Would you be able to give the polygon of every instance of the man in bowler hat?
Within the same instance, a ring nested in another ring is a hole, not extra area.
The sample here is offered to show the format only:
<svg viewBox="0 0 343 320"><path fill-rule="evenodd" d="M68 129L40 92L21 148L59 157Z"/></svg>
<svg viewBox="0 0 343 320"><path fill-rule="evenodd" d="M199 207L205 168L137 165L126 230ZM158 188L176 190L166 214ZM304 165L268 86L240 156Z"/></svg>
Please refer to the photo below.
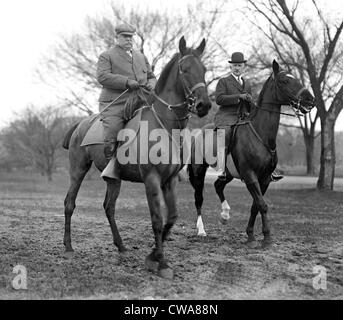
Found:
<svg viewBox="0 0 343 320"><path fill-rule="evenodd" d="M227 177L226 170L226 159L229 151L228 148L231 142L232 136L233 126L238 120L239 113L243 110L239 110L241 101L246 101L250 103L252 100L251 87L248 81L242 76L244 71L246 61L242 52L234 52L229 60L231 71L230 75L219 80L217 85L215 94L216 98L216 103L220 106L215 116L214 121L216 128L225 129L225 143L226 147L225 150L218 150L218 162L220 173L218 178L224 181ZM284 178L276 173L272 173L271 181L277 181Z"/></svg>

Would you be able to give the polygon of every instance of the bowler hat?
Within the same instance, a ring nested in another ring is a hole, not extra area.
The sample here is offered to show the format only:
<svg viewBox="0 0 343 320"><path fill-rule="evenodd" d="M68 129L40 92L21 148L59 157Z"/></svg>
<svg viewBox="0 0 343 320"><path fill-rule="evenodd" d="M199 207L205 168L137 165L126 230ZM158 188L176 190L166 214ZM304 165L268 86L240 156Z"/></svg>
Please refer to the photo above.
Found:
<svg viewBox="0 0 343 320"><path fill-rule="evenodd" d="M129 35L133 36L136 30L135 29L135 28L130 25L123 23L125 24L119 24L115 29L116 34L122 34Z"/></svg>
<svg viewBox="0 0 343 320"><path fill-rule="evenodd" d="M244 59L244 57L243 53L239 52L234 52L233 54L232 52L231 60L227 61L230 63L244 63L248 61Z"/></svg>

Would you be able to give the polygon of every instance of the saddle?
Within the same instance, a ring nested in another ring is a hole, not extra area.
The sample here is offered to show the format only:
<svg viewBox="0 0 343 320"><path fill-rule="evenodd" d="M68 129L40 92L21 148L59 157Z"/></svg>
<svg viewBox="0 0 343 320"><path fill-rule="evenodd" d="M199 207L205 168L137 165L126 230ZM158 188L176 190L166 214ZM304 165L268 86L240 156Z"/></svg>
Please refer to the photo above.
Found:
<svg viewBox="0 0 343 320"><path fill-rule="evenodd" d="M103 133L103 126L100 117L99 118L96 114L93 119L89 120L92 122L93 121L92 125L91 125L86 134L82 142L81 141L81 146L87 146L97 144L104 144ZM134 116L126 124L124 128L127 128L132 130L137 134L139 130L139 125L141 118L143 108L141 108L136 111Z"/></svg>

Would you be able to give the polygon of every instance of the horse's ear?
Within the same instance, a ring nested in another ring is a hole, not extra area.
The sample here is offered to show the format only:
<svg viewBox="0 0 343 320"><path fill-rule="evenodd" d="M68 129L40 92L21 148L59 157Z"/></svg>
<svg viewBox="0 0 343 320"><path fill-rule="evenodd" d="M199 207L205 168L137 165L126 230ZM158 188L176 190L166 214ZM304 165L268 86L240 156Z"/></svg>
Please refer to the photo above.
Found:
<svg viewBox="0 0 343 320"><path fill-rule="evenodd" d="M184 37L185 36L182 36L179 42L179 50L182 55L184 55L186 52L186 41Z"/></svg>
<svg viewBox="0 0 343 320"><path fill-rule="evenodd" d="M204 51L206 43L205 37L200 44L196 49L196 50L199 55L200 57Z"/></svg>
<svg viewBox="0 0 343 320"><path fill-rule="evenodd" d="M279 69L280 69L279 65L275 59L274 58L272 65L274 74L277 75L279 73Z"/></svg>

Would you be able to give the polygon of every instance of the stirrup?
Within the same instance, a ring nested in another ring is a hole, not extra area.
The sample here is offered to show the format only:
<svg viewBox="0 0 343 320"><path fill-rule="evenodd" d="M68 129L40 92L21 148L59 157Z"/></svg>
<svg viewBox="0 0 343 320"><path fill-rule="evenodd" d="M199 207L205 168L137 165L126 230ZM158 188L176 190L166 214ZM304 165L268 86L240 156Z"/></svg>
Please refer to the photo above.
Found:
<svg viewBox="0 0 343 320"><path fill-rule="evenodd" d="M271 180L272 182L276 182L284 178L284 176L282 175L277 174L273 173L271 175Z"/></svg>
<svg viewBox="0 0 343 320"><path fill-rule="evenodd" d="M116 158L114 157L112 157L110 161L109 161L107 165L102 172L100 176L100 177L105 178L116 179L120 180L120 178L117 171L115 167L116 165Z"/></svg>

